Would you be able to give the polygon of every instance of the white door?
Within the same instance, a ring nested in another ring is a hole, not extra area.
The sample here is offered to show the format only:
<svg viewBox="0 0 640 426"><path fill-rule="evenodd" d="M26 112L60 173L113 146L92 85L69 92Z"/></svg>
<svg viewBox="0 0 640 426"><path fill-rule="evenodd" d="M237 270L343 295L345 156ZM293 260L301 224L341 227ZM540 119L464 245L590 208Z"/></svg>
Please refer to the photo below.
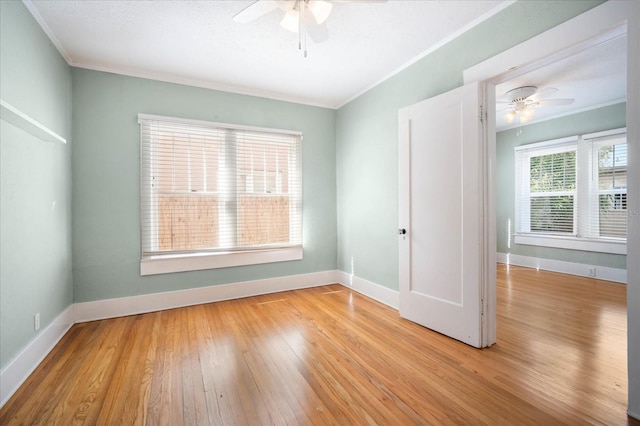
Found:
<svg viewBox="0 0 640 426"><path fill-rule="evenodd" d="M400 110L399 117L399 192L400 196L399 219L399 246L400 316L475 347L483 347L482 300L484 282L484 194L485 174L483 124L480 115L480 85L473 83Z"/></svg>

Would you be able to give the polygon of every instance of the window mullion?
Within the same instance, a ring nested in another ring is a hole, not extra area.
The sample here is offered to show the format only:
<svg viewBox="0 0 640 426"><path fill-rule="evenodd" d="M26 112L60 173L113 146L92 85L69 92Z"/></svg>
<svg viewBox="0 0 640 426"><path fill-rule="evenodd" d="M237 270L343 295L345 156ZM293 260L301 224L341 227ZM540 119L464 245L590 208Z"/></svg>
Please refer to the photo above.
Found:
<svg viewBox="0 0 640 426"><path fill-rule="evenodd" d="M594 232L591 225L590 214L594 200L591 195L592 177L593 169L589 166L592 162L591 154L589 144L582 140L578 143L576 159L576 215L576 237L593 237Z"/></svg>
<svg viewBox="0 0 640 426"><path fill-rule="evenodd" d="M221 146L221 151L220 155L221 161L220 165L222 180L219 184L220 202L220 209L219 213L221 218L219 234L221 247L232 248L237 245L237 229L238 221L237 206L238 202L237 185L238 170L237 145L237 132L234 130L226 130L224 133L224 142Z"/></svg>

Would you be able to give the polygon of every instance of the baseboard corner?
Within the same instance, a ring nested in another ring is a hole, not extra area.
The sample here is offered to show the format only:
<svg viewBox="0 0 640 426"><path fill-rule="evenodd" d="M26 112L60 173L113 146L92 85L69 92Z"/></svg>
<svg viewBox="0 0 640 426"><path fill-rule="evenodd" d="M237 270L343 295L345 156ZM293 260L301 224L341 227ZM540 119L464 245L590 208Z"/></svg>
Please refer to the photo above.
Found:
<svg viewBox="0 0 640 426"><path fill-rule="evenodd" d="M340 270L338 272L338 283L357 292L397 310L399 310L399 292L378 284Z"/></svg>
<svg viewBox="0 0 640 426"><path fill-rule="evenodd" d="M61 313L39 334L0 372L0 408L4 406L16 391L39 365L73 325L73 304L71 304Z"/></svg>

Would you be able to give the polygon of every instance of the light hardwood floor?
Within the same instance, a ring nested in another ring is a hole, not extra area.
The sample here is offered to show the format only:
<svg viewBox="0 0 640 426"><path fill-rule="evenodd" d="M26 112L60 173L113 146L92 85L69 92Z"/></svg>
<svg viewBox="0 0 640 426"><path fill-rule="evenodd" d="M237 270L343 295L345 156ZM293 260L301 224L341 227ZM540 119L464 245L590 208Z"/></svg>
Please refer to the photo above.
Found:
<svg viewBox="0 0 640 426"><path fill-rule="evenodd" d="M75 325L0 412L0 424L204 425L209 424L357 424L407 425L412 424L604 424L609 425L640 424L626 416L626 286L536 270L498 266L498 343L489 349L477 350L400 318L398 312L339 285L314 288Z"/></svg>

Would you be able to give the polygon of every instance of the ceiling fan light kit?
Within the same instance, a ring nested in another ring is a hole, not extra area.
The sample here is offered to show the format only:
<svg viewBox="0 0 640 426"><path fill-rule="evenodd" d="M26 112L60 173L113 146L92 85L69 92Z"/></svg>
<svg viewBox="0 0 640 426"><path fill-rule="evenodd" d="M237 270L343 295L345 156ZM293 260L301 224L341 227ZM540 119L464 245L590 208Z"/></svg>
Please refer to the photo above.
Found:
<svg viewBox="0 0 640 426"><path fill-rule="evenodd" d="M289 31L294 32L299 32L299 12L293 9L289 9L285 14L283 18L280 22L280 26Z"/></svg>
<svg viewBox="0 0 640 426"><path fill-rule="evenodd" d="M510 123L517 118L519 123L528 123L533 117L537 108L547 106L567 105L573 103L575 99L552 99L546 100L541 98L555 93L559 90L555 88L547 88L539 91L536 86L522 86L508 91L505 95L508 103L507 111L503 118L506 122Z"/></svg>
<svg viewBox="0 0 640 426"><path fill-rule="evenodd" d="M331 12L333 6L330 2L323 0L258 0L234 16L234 21L241 23L248 23L279 8L285 14L280 22L280 26L289 31L299 34L298 47L301 51L304 43L304 56L307 56L306 42L307 34L317 43L324 41L328 38L328 32L325 24Z"/></svg>
<svg viewBox="0 0 640 426"><path fill-rule="evenodd" d="M320 43L328 39L328 31L326 26L326 22L333 8L331 1L325 0L258 0L238 13L233 18L236 23L248 23L277 9L279 9L285 13L279 25L289 31L299 33L298 47L301 51L304 41L304 56L307 57L306 41L307 35L316 43ZM342 2L351 2L355 3L372 2L384 2L387 0L339 0Z"/></svg>
<svg viewBox="0 0 640 426"><path fill-rule="evenodd" d="M301 24L305 24L305 20L313 19L312 24L319 25L323 24L328 18L333 6L329 2L322 0L299 0L284 2L284 6L279 7L287 12L286 13L280 23L282 27L291 32L299 32ZM309 15L305 14L309 11Z"/></svg>
<svg viewBox="0 0 640 426"><path fill-rule="evenodd" d="M333 5L327 1L321 0L310 0L307 4L307 8L315 19L317 24L321 24L325 22L329 16L331 12Z"/></svg>

